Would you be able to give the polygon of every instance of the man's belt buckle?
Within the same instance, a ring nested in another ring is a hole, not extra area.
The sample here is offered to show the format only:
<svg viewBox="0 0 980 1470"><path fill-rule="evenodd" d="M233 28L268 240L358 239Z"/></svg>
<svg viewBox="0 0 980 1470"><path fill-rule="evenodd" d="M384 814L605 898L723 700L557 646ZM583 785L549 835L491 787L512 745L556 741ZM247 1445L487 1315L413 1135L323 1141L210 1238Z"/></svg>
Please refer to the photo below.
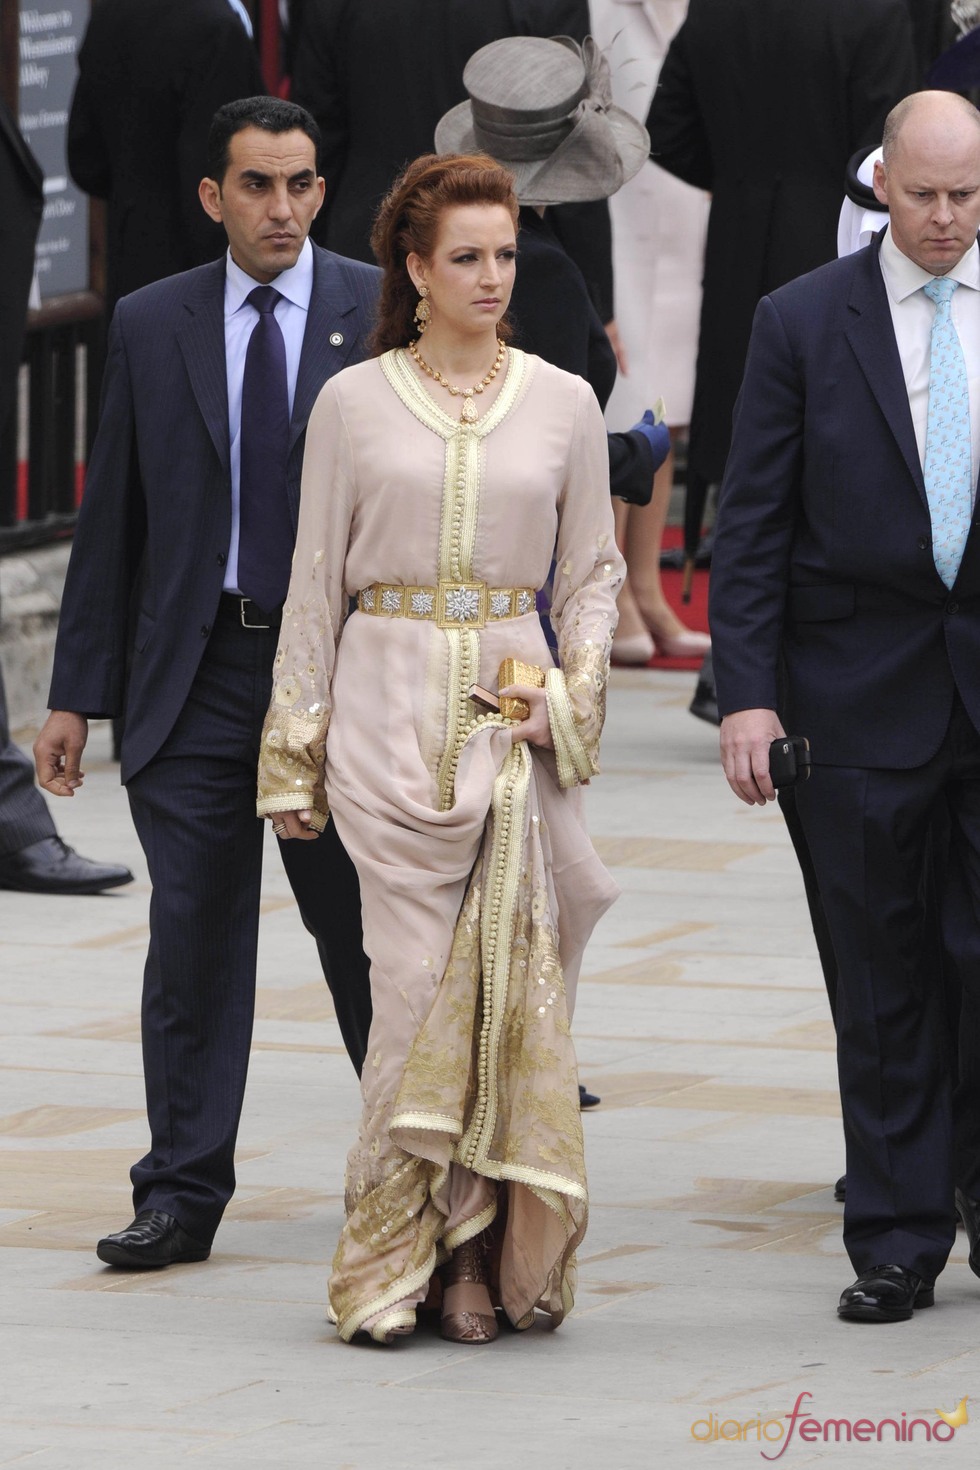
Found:
<svg viewBox="0 0 980 1470"><path fill-rule="evenodd" d="M437 587L436 612L435 621L440 629L466 628L481 629L486 625L488 607L488 587L485 582L469 583L440 582Z"/></svg>
<svg viewBox="0 0 980 1470"><path fill-rule="evenodd" d="M271 629L272 624L268 622L252 622L247 620L247 608L252 608L257 606L252 599L242 596L240 600L240 615L241 625L245 628L256 630L266 630Z"/></svg>

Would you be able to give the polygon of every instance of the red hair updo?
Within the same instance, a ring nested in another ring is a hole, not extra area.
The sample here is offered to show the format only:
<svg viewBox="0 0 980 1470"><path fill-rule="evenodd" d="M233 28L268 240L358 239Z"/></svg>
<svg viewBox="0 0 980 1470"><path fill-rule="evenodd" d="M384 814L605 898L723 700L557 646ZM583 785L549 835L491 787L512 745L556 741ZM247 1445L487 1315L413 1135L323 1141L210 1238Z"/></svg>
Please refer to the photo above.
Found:
<svg viewBox="0 0 980 1470"><path fill-rule="evenodd" d="M519 207L514 188L514 176L486 154L425 154L407 166L380 205L371 234L371 245L383 273L376 326L370 344L375 355L404 346L419 333L413 317L419 296L406 267L407 257L414 252L427 261L434 251L443 212L450 207L462 205L502 205L508 210L517 230ZM498 335L506 342L512 333L505 316L498 324Z"/></svg>

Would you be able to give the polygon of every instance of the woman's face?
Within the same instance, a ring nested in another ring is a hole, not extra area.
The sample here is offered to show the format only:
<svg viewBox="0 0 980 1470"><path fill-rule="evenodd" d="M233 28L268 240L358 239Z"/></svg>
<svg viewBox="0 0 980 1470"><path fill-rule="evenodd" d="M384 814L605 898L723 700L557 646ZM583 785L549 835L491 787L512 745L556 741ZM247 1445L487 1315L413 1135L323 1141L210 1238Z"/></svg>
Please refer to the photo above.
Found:
<svg viewBox="0 0 980 1470"><path fill-rule="evenodd" d="M425 260L413 252L406 261L415 286L428 285L432 327L452 329L467 334L487 331L488 322L495 324L507 310L515 279L516 240L514 227L509 210L499 203L450 206L443 212L431 259Z"/></svg>

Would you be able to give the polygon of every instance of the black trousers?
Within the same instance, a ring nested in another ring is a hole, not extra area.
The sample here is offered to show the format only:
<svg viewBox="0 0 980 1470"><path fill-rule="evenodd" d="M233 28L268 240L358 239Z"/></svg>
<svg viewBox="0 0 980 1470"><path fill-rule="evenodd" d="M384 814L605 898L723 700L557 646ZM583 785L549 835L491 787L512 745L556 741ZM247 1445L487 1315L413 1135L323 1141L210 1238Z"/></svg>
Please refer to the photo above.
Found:
<svg viewBox="0 0 980 1470"><path fill-rule="evenodd" d="M944 983L943 930L948 950L958 956L965 1017L975 1016L980 972L971 961L980 924L980 738L957 698L942 747L928 763L912 770L874 770L819 766L797 793L798 810L812 859L838 965L836 1022L848 1185L843 1240L857 1272L885 1263L901 1264L932 1280L944 1266L953 1238L954 1139L951 1113L952 1073ZM937 807L944 802L949 809L951 861L960 882L939 922L937 887L930 877L930 846ZM976 1134L974 1085L968 1080L957 1100L965 1115L957 1131L964 1140Z"/></svg>
<svg viewBox="0 0 980 1470"><path fill-rule="evenodd" d="M224 599L184 710L157 756L127 784L130 806L152 879L149 949L145 966L142 1011L143 1057L151 1147L131 1171L136 1209L159 1208L173 1214L195 1238L209 1243L235 1187L234 1150L243 1100L253 1022L264 823L255 816L257 758L261 728L270 695L277 632L243 628L230 599ZM315 938L347 1050L358 1073L363 1063L371 1015L368 963L361 945L360 906L356 873L331 824L319 840L278 844L305 925Z"/></svg>
<svg viewBox="0 0 980 1470"><path fill-rule="evenodd" d="M924 885L928 909L939 924L942 953L943 991L948 1043L948 1064L953 1085L954 1180L971 1199L980 1199L980 992L975 977L980 974L980 926L974 922L966 878L951 842L950 816L945 798L934 809ZM796 791L786 787L777 794L800 867L832 1016L836 1023L838 973L836 959L813 864L796 807Z"/></svg>
<svg viewBox="0 0 980 1470"><path fill-rule="evenodd" d="M56 836L57 831L45 800L37 788L33 764L12 740L10 735L3 675L0 669L0 858L45 839Z"/></svg>

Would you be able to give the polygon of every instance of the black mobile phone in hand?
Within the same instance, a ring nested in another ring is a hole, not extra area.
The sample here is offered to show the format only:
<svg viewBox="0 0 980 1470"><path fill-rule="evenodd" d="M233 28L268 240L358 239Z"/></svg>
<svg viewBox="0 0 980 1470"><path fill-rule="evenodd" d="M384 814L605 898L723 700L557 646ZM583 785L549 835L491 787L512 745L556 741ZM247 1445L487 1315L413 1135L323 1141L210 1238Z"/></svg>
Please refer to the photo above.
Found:
<svg viewBox="0 0 980 1470"><path fill-rule="evenodd" d="M769 749L769 773L773 786L778 789L798 783L809 778L811 766L810 748L808 738L800 736L781 736L771 742Z"/></svg>

